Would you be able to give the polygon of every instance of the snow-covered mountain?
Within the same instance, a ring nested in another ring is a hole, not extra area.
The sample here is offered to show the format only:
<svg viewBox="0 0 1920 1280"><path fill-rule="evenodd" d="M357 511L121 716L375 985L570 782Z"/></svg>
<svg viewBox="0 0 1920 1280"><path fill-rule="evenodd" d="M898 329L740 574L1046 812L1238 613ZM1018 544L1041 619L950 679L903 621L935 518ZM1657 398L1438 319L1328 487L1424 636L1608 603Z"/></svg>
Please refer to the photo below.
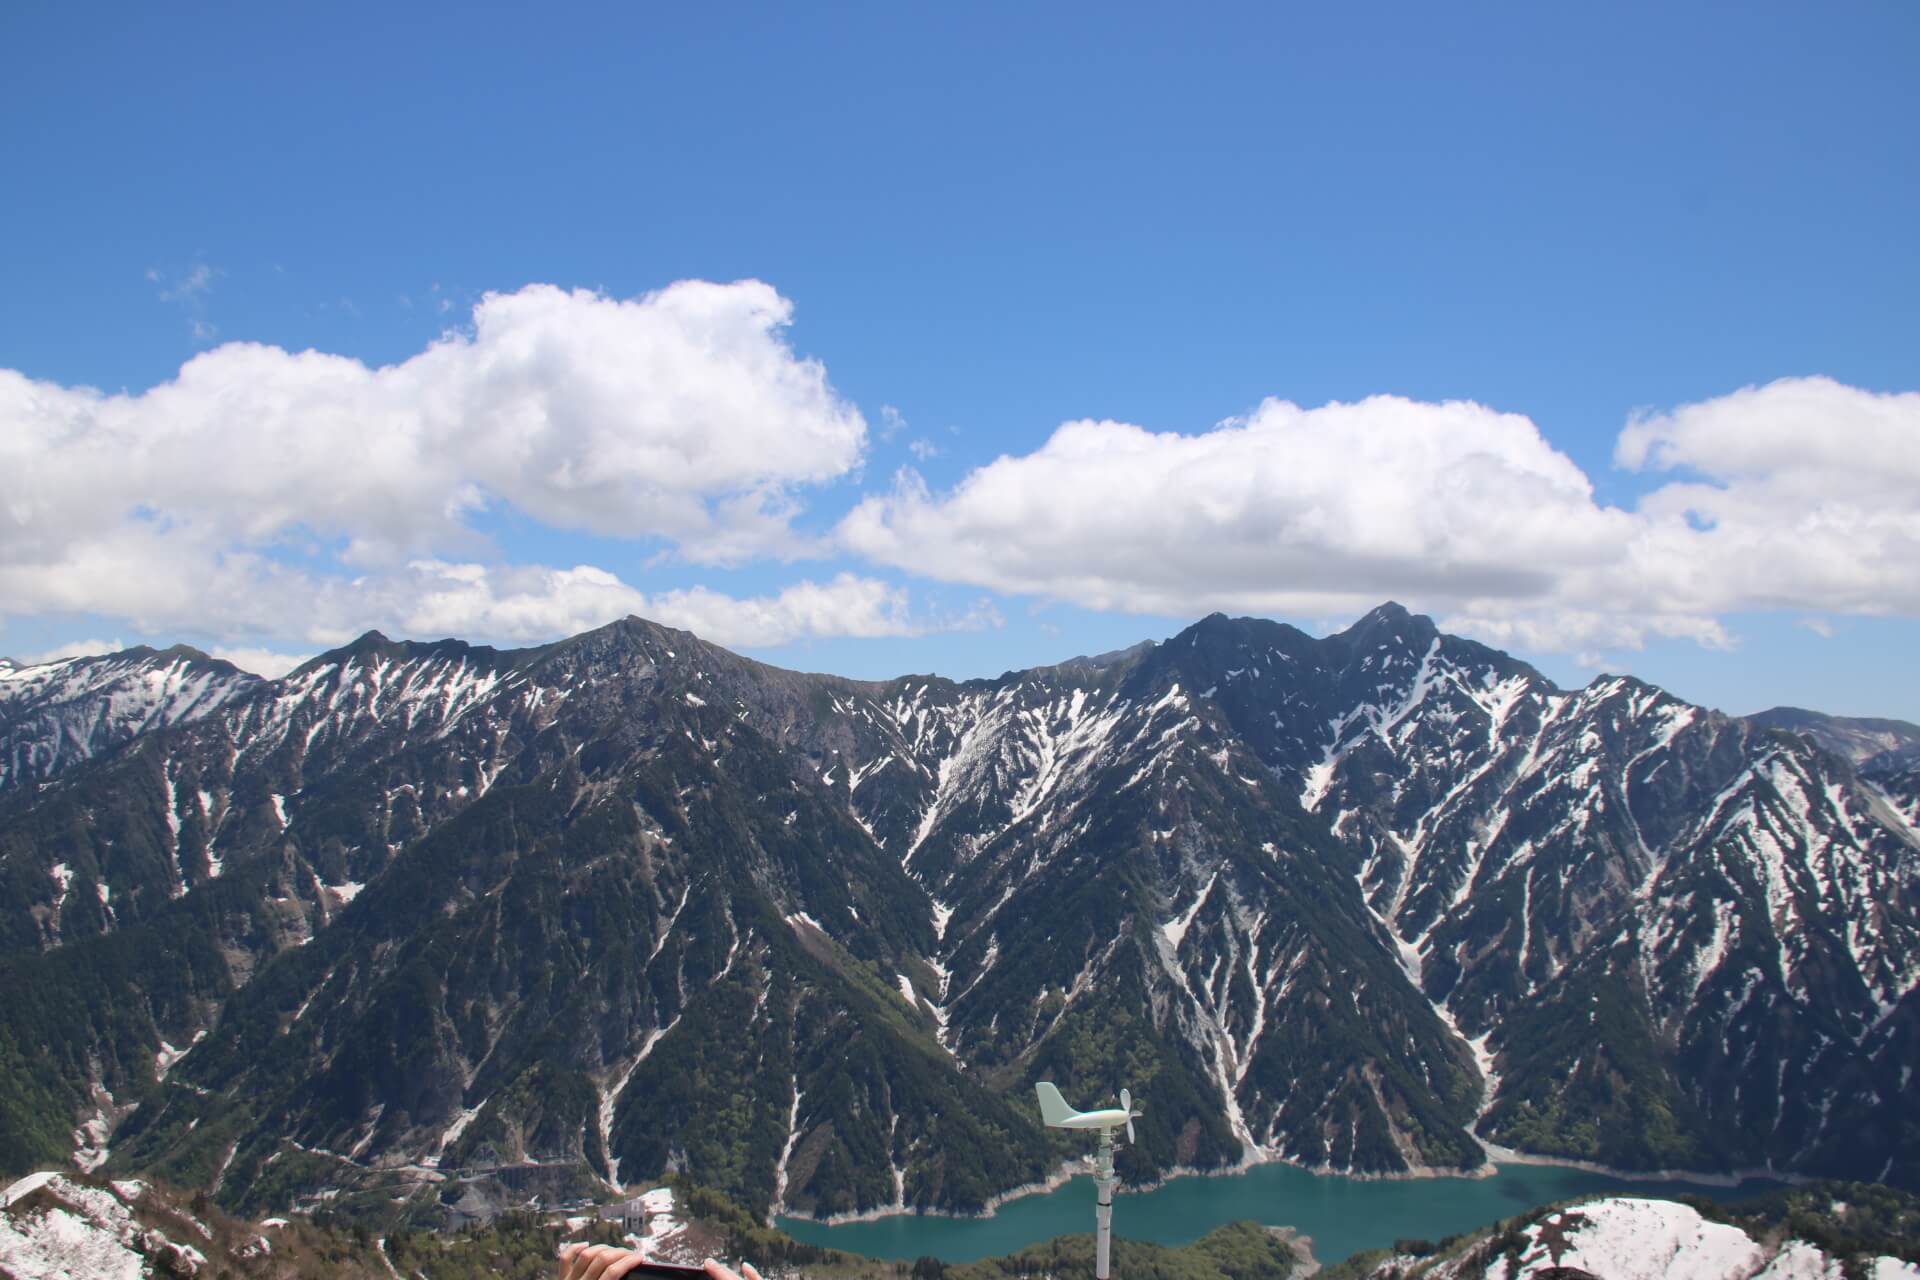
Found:
<svg viewBox="0 0 1920 1280"><path fill-rule="evenodd" d="M263 684L260 678L184 645L161 651L139 647L103 656L70 658L26 667L0 659L0 791L42 782L66 768L87 761L145 733L205 717Z"/></svg>
<svg viewBox="0 0 1920 1280"><path fill-rule="evenodd" d="M828 1213L895 1204L973 1208L1059 1158L1026 1106L1032 1080L1050 1078L1089 1103L1127 1086L1151 1104L1122 1167L1131 1177L1273 1157L1357 1173L1479 1166L1488 1143L1639 1168L1775 1168L1920 1179L1910 1064L1920 1046L1920 769L1867 771L1806 737L1719 716L1627 678L1562 692L1525 665L1387 605L1325 640L1267 621L1212 617L1163 643L982 681L859 682L778 671L636 618L533 651L363 641L154 726L0 798L0 978L61 994L0 1009L0 1151L10 1163L78 1143L258 1210L327 1189L431 1196L452 1171L538 1164L555 1186L686 1169L756 1205Z"/></svg>

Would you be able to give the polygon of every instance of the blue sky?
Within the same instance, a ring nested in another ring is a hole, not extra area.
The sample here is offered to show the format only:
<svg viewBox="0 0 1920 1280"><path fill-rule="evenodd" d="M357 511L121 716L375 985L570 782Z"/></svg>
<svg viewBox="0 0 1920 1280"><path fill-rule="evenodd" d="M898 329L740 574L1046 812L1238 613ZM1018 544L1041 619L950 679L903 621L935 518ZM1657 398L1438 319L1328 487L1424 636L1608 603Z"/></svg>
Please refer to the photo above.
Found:
<svg viewBox="0 0 1920 1280"><path fill-rule="evenodd" d="M1533 659L1564 684L1623 669L1736 713L1780 702L1920 720L1920 310L1920 14L1909 5L1512 7L796 6L417 7L121 7L111 15L29 3L0 13L0 224L12 304L0 312L0 498L0 652L31 657L101 641L182 640L250 656L307 654L365 626L524 644L639 607L777 663L856 674L986 674L1168 634L1215 607L1328 630L1389 596Z"/></svg>

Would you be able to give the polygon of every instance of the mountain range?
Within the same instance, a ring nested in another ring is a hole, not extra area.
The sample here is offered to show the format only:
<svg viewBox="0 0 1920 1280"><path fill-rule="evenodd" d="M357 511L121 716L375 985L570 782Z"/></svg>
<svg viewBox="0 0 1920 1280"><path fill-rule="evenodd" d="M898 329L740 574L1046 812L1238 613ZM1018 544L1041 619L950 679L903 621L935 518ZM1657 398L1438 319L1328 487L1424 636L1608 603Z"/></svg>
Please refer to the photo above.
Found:
<svg viewBox="0 0 1920 1280"><path fill-rule="evenodd" d="M0 668L0 1133L0 1168L57 1161L157 1174L248 1213L323 1203L454 1212L500 1182L572 1196L681 1171L761 1212L975 1211L1052 1172L1073 1149L1038 1126L1030 1088L1044 1078L1089 1106L1129 1087L1146 1108L1120 1169L1132 1181L1268 1158L1369 1176L1480 1169L1502 1147L1632 1169L1749 1169L1920 1183L1920 1121L1910 1067L1920 1053L1920 728L1787 710L1733 719L1622 676L1563 691L1527 665L1389 604L1325 639L1271 621L1210 616L1165 642L971 682L918 675L877 683L778 670L638 618L525 651L365 637L270 682L183 647Z"/></svg>

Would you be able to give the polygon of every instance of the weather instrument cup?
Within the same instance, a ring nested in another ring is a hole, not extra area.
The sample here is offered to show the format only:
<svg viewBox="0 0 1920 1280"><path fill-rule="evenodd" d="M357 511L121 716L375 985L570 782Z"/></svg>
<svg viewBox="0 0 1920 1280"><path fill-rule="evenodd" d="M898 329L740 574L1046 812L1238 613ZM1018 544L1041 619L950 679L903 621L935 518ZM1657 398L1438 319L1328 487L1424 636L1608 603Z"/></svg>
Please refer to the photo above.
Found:
<svg viewBox="0 0 1920 1280"><path fill-rule="evenodd" d="M1110 1280L1110 1259L1112 1199L1117 1180L1114 1169L1114 1131L1124 1126L1129 1146L1135 1142L1133 1119L1143 1113L1134 1109L1129 1091L1123 1087L1120 1093L1120 1108L1079 1113L1068 1106L1052 1082L1039 1082L1036 1088L1043 1121L1049 1127L1098 1130L1099 1144L1096 1156L1096 1280Z"/></svg>

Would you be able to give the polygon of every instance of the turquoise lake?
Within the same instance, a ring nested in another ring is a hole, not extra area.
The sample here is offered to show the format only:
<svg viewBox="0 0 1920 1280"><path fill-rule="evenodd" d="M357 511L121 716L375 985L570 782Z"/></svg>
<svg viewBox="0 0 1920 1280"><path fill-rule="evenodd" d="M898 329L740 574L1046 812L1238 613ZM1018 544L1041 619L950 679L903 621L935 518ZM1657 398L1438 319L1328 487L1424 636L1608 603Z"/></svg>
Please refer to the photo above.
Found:
<svg viewBox="0 0 1920 1280"><path fill-rule="evenodd" d="M1684 1192L1731 1200L1770 1185L1759 1181L1732 1188L1670 1181L1636 1181L1559 1166L1503 1164L1495 1177L1367 1180L1313 1174L1290 1166L1266 1163L1232 1176L1178 1178L1154 1190L1116 1196L1114 1234L1167 1245L1185 1244L1220 1225L1241 1219L1294 1228L1312 1240L1315 1258L1327 1265L1363 1249L1389 1245L1397 1238L1431 1239L1476 1228L1543 1203L1597 1191L1666 1196ZM1005 1254L1062 1234L1092 1232L1094 1196L1091 1179L1083 1175L1052 1192L1027 1196L1002 1205L991 1218L971 1219L911 1214L830 1226L802 1219L779 1218L778 1226L797 1240L879 1258L912 1259L927 1254L952 1263Z"/></svg>

